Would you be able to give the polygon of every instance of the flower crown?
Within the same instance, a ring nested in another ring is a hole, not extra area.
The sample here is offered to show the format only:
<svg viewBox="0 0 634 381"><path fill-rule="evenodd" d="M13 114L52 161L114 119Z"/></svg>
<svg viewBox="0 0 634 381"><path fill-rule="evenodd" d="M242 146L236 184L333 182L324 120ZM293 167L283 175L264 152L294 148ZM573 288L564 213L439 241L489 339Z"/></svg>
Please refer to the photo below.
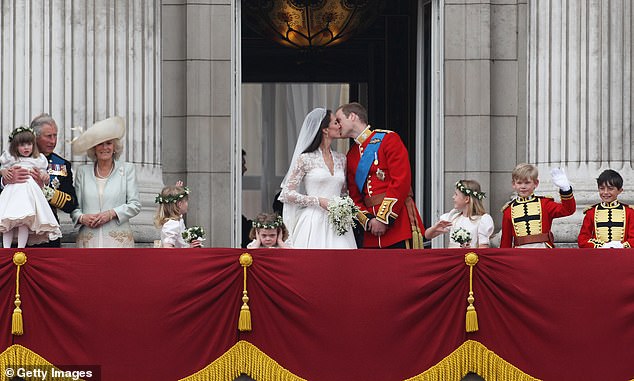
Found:
<svg viewBox="0 0 634 381"><path fill-rule="evenodd" d="M13 138L19 133L27 131L30 132L35 135L34 132L33 128L32 128L29 126L23 125L16 128L12 131L11 132L9 136L9 142L12 142Z"/></svg>
<svg viewBox="0 0 634 381"><path fill-rule="evenodd" d="M486 197L486 196L485 192L480 191L476 191L466 187L462 182L460 179L456 184L456 187L459 191L468 196L472 196L478 199L479 200L481 200Z"/></svg>
<svg viewBox="0 0 634 381"><path fill-rule="evenodd" d="M160 194L157 195L155 199L155 203L162 204L166 204L175 203L181 200L185 197L190 193L189 188L185 187L183 187L183 192L175 195L171 195L163 196Z"/></svg>
<svg viewBox="0 0 634 381"><path fill-rule="evenodd" d="M283 224L283 219L281 216L277 216L275 220L271 222L265 222L255 221L255 219L252 223L253 228L259 229L263 228L264 229L276 229L282 226Z"/></svg>

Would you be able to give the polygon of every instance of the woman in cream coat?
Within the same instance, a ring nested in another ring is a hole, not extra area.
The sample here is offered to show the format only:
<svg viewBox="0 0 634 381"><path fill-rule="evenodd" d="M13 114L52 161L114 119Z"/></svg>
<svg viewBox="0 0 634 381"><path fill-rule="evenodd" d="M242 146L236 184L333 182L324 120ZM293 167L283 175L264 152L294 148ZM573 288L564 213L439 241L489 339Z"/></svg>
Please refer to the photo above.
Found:
<svg viewBox="0 0 634 381"><path fill-rule="evenodd" d="M141 207L134 168L132 164L117 160L121 154L123 148L121 139L125 134L124 120L120 117L113 117L96 123L72 143L73 154L81 154L85 152L94 163L81 166L76 172L75 183L78 205L71 215L73 221L80 229L77 238L77 247L84 248L115 247L134 247L134 240L129 220L140 212Z"/></svg>

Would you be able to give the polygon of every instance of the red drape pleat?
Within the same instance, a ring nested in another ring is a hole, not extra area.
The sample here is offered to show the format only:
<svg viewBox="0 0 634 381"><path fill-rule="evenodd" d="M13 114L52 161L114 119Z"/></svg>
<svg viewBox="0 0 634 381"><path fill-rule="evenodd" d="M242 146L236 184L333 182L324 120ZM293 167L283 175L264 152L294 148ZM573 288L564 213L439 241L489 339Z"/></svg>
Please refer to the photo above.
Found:
<svg viewBox="0 0 634 381"><path fill-rule="evenodd" d="M55 364L101 365L103 380L175 380L186 377L215 360L239 340L247 340L294 374L309 380L403 380L429 369L467 340L475 340L529 375L546 380L628 380L634 378L633 344L634 340L634 255L625 250L560 249L478 250L479 262L474 269L474 291L480 331L465 333L465 317L469 287L469 270L464 261L465 249L411 251L391 250L252 250L253 264L248 270L248 292L253 331L240 333L236 330L242 295L243 272L238 260L244 249L137 249L133 250L25 249L29 260L21 272L20 283L25 335L10 335L15 287L15 267L10 259L16 250L0 249L0 300L4 305L0 317L0 351L13 343L25 346Z"/></svg>
<svg viewBox="0 0 634 381"><path fill-rule="evenodd" d="M20 290L24 320L24 336L14 336L14 343L23 345L39 354L54 364L78 364L101 365L102 380L176 380L195 372L226 351L237 341L236 319L240 304L241 276L235 250L113 250L109 249L73 250L27 249L28 261L21 271ZM4 325L1 331L4 343L11 327ZM5 323L5 315L11 316L12 309L6 308L2 318ZM9 250L3 250L6 258L11 256Z"/></svg>

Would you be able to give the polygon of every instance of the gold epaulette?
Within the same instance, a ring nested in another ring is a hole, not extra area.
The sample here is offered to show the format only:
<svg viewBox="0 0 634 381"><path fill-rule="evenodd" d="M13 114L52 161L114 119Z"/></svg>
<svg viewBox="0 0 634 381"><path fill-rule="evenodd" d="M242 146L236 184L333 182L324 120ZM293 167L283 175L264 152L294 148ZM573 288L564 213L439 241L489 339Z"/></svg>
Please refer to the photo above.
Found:
<svg viewBox="0 0 634 381"><path fill-rule="evenodd" d="M587 207L583 210L583 214L587 213L590 210L594 208L598 205L600 204L595 204Z"/></svg>
<svg viewBox="0 0 634 381"><path fill-rule="evenodd" d="M373 132L391 133L394 131L382 129L374 129Z"/></svg>
<svg viewBox="0 0 634 381"><path fill-rule="evenodd" d="M541 196L534 196L537 198L542 198L554 200L555 198L552 196L548 195L545 195Z"/></svg>
<svg viewBox="0 0 634 381"><path fill-rule="evenodd" d="M512 199L511 201L509 201L501 208L501 212L504 212L506 208L507 209L510 206L513 201Z"/></svg>

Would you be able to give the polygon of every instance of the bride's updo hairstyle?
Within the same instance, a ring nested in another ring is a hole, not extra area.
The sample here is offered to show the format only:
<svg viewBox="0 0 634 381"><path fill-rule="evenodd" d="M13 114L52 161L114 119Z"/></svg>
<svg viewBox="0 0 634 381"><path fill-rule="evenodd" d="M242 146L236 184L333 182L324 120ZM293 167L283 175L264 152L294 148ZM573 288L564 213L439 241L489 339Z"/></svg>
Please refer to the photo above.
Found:
<svg viewBox="0 0 634 381"><path fill-rule="evenodd" d="M331 118L332 112L331 110L327 109L326 114L322 120L315 136L311 144L301 153L307 153L314 152L320 146L323 139L323 135L322 130L328 128L329 123Z"/></svg>

